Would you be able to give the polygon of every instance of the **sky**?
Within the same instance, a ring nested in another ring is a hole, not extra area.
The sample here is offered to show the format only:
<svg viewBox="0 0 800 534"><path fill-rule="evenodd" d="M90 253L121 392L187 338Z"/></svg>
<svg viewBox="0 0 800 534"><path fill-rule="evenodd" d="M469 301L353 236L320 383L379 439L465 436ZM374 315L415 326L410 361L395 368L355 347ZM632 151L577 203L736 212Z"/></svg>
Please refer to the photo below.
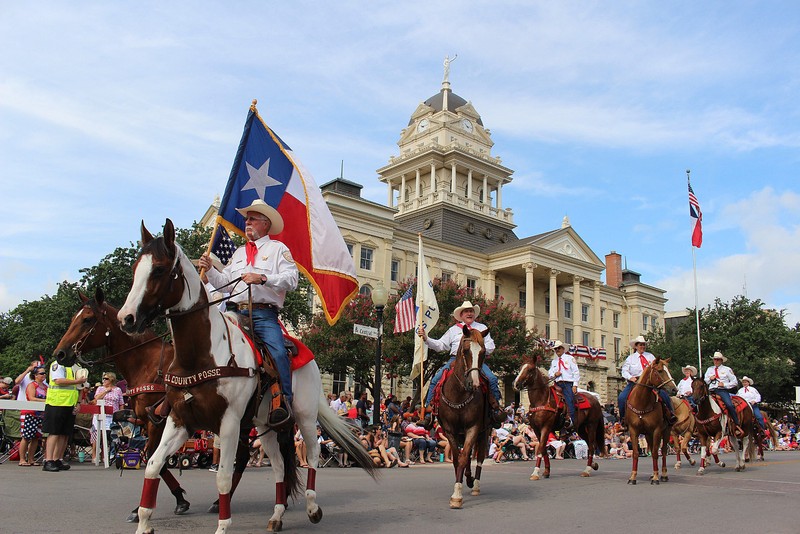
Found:
<svg viewBox="0 0 800 534"><path fill-rule="evenodd" d="M472 102L495 141L493 153L515 172L503 193L504 207L511 207L520 238L558 228L564 216L601 259L614 249L646 283L667 290L667 312L694 306L693 263L685 170L689 169L703 215L704 241L696 256L699 306L743 295L786 311L789 327L800 321L800 184L796 176L800 154L800 5L793 2L577 2L489 1L395 2L353 1L331 2L61 2L0 0L0 312L56 292L59 281L79 281L79 271L138 238L140 220L157 231L168 216L180 227L189 227L223 193L251 100L257 98L260 115L300 157L320 186L339 175L342 160L346 179L363 184L363 197L385 204L388 193L375 172L398 152L397 141L417 105L440 90L445 56L454 57L449 78L454 92Z"/></svg>

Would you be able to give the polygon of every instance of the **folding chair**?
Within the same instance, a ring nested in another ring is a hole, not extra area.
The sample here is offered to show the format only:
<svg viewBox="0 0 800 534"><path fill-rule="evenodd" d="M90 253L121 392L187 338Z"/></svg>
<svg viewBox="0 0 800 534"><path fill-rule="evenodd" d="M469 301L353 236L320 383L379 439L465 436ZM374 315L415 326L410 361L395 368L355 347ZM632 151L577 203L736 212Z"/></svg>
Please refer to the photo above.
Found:
<svg viewBox="0 0 800 534"><path fill-rule="evenodd" d="M69 459L78 459L80 452L84 452L84 458L91 459L91 434L93 429L92 424L92 414L78 413L76 417L73 433L71 437L69 445L67 448Z"/></svg>
<svg viewBox="0 0 800 534"><path fill-rule="evenodd" d="M331 444L327 444L321 447L320 452L320 459L318 468L323 468L327 467L333 463L339 467L343 467L342 455L344 451L338 447Z"/></svg>
<svg viewBox="0 0 800 534"><path fill-rule="evenodd" d="M19 443L21 439L20 424L20 414L19 410L0 410L0 465L19 453Z"/></svg>

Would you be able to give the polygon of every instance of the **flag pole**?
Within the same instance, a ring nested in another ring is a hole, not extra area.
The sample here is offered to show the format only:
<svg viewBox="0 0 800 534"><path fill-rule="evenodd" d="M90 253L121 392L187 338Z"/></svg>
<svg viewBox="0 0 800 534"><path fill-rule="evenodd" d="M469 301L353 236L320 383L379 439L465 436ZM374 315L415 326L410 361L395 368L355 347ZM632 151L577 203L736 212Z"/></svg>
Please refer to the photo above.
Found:
<svg viewBox="0 0 800 534"><path fill-rule="evenodd" d="M419 242L417 273L417 290L420 297L420 305L417 314L417 329L421 328L422 324L422 312L425 308L424 295L424 291L419 292L424 289L420 286L422 263L422 244L421 233L418 233L418 244ZM419 337L420 349L420 367L419 371L420 383L420 395L421 419L425 418L425 398L426 396L424 376L425 342Z"/></svg>
<svg viewBox="0 0 800 534"><path fill-rule="evenodd" d="M696 327L698 359L698 373L702 376L702 359L701 346L700 331L699 308L698 300L697 281L696 258L696 247L692 244L693 272L694 295L695 303ZM690 188L690 169L686 169L687 178L687 182Z"/></svg>
<svg viewBox="0 0 800 534"><path fill-rule="evenodd" d="M210 255L213 245L216 234L218 230L219 224L219 216L215 217L215 222L207 248L205 254ZM206 270L204 268L200 268L199 274L202 279L205 274Z"/></svg>

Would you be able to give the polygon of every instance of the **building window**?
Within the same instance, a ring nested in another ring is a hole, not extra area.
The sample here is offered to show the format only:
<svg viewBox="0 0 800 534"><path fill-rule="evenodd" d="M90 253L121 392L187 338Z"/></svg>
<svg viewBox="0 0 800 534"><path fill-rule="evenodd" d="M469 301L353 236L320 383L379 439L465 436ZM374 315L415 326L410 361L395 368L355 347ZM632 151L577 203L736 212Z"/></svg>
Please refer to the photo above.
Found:
<svg viewBox="0 0 800 534"><path fill-rule="evenodd" d="M619 327L620 312L613 312L613 319L612 317L613 323L613 328L618 329Z"/></svg>
<svg viewBox="0 0 800 534"><path fill-rule="evenodd" d="M441 275L441 281L444 282L448 282L452 280L452 273L443 271Z"/></svg>
<svg viewBox="0 0 800 534"><path fill-rule="evenodd" d="M600 322L601 326L604 325L605 313L605 308L601 308L600 311Z"/></svg>
<svg viewBox="0 0 800 534"><path fill-rule="evenodd" d="M339 395L338 394L346 390L346 386L347 376L345 372L334 372L332 374L333 378L332 393Z"/></svg>
<svg viewBox="0 0 800 534"><path fill-rule="evenodd" d="M545 326L545 335L546 339L551 339L550 325L548 322Z"/></svg>
<svg viewBox="0 0 800 534"><path fill-rule="evenodd" d="M397 282L399 278L399 270L400 262L397 260L392 260L391 263L391 271L390 278L392 282Z"/></svg>
<svg viewBox="0 0 800 534"><path fill-rule="evenodd" d="M346 243L347 249L352 259L353 255L353 248L354 248L353 244L349 243Z"/></svg>
<svg viewBox="0 0 800 534"><path fill-rule="evenodd" d="M468 182L464 187L464 197L467 198L468 198L469 188Z"/></svg>
<svg viewBox="0 0 800 534"><path fill-rule="evenodd" d="M525 309L526 305L526 291L519 291L519 306L521 309Z"/></svg>
<svg viewBox="0 0 800 534"><path fill-rule="evenodd" d="M614 354L615 360L618 360L620 356L621 338L615 337L614 340Z"/></svg>
<svg viewBox="0 0 800 534"><path fill-rule="evenodd" d="M642 318L642 328L643 332L646 332L648 329L648 317L647 315L643 315Z"/></svg>
<svg viewBox="0 0 800 534"><path fill-rule="evenodd" d="M606 338L606 336L605 335L601 335L601 348L605 348Z"/></svg>
<svg viewBox="0 0 800 534"><path fill-rule="evenodd" d="M360 261L360 268L366 270L372 270L373 256L374 250L370 248L362 246L361 248Z"/></svg>
<svg viewBox="0 0 800 534"><path fill-rule="evenodd" d="M500 298L500 286L497 284L495 284L495 289L494 296L495 300L499 300Z"/></svg>
<svg viewBox="0 0 800 534"><path fill-rule="evenodd" d="M585 346L589 346L590 342L590 336L589 332L584 332L582 333L582 337L583 345Z"/></svg>
<svg viewBox="0 0 800 534"><path fill-rule="evenodd" d="M359 293L360 295L369 296L371 295L371 287L368 285L364 285L360 288Z"/></svg>
<svg viewBox="0 0 800 534"><path fill-rule="evenodd" d="M587 390L591 392L595 392L596 386L594 381L589 381L587 384Z"/></svg>
<svg viewBox="0 0 800 534"><path fill-rule="evenodd" d="M565 341L568 345L573 343L573 330L569 328L565 328Z"/></svg>
<svg viewBox="0 0 800 534"><path fill-rule="evenodd" d="M572 317L572 301L565 300L564 303L564 319L568 319Z"/></svg>
<svg viewBox="0 0 800 534"><path fill-rule="evenodd" d="M475 292L477 283L477 279L471 278L467 278L466 283L467 281L466 285L468 292L473 293Z"/></svg>
<svg viewBox="0 0 800 534"><path fill-rule="evenodd" d="M550 300L549 296L545 296L545 313L550 313Z"/></svg>
<svg viewBox="0 0 800 534"><path fill-rule="evenodd" d="M583 304L581 306L581 318L582 322L588 322L589 318L589 305Z"/></svg>

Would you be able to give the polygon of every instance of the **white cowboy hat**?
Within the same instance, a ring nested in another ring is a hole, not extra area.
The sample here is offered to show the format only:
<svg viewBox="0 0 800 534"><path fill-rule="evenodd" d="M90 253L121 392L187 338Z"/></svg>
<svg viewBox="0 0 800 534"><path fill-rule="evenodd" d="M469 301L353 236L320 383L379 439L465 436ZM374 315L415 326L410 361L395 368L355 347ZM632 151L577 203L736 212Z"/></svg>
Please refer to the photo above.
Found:
<svg viewBox="0 0 800 534"><path fill-rule="evenodd" d="M260 199L255 199L249 207L235 209L244 217L247 218L247 213L253 211L261 214L268 218L272 223L268 232L269 235L275 235L281 233L284 228L284 222L282 217L277 210Z"/></svg>
<svg viewBox="0 0 800 534"><path fill-rule="evenodd" d="M474 316L476 317L480 314L480 310L481 310L479 305L474 305L469 301L464 301L462 305L456 308L453 313L453 317L458 321L461 321L461 315L464 310L469 309L474 309Z"/></svg>
<svg viewBox="0 0 800 534"><path fill-rule="evenodd" d="M743 384L745 380L749 382L751 386L755 384L754 383L752 379L746 376L743 376L741 380Z"/></svg>
<svg viewBox="0 0 800 534"><path fill-rule="evenodd" d="M696 367L695 369L695 367L691 365L687 365L687 366L682 367L682 371L686 371L687 370L691 371L691 375L693 376L696 376L698 372Z"/></svg>
<svg viewBox="0 0 800 534"><path fill-rule="evenodd" d="M642 343L646 344L647 343L644 337L640 335L634 339L629 342L630 347L633 348L638 343Z"/></svg>
<svg viewBox="0 0 800 534"><path fill-rule="evenodd" d="M551 349L555 351L558 347L562 347L567 351L569 350L569 346L567 344L560 340L556 340L553 345Z"/></svg>
<svg viewBox="0 0 800 534"><path fill-rule="evenodd" d="M713 354L712 360L720 359L724 362L723 363L727 361L727 359L721 352L717 351Z"/></svg>

